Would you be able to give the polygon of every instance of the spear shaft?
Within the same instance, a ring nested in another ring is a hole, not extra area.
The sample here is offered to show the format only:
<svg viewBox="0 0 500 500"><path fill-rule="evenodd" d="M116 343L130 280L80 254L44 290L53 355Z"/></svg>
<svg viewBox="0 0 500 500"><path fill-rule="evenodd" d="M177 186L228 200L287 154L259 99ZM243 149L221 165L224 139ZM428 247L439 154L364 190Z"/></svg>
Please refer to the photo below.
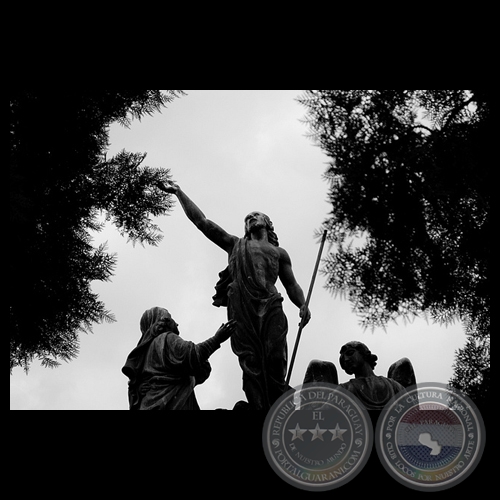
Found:
<svg viewBox="0 0 500 500"><path fill-rule="evenodd" d="M327 232L325 229L323 236L315 267L312 278L306 302L307 310L309 307L311 298L317 275L321 259L327 236ZM295 361L297 353L301 338L302 332L305 326L305 315L301 320L293 353L290 364L288 375L286 381L287 386L289 385Z"/></svg>

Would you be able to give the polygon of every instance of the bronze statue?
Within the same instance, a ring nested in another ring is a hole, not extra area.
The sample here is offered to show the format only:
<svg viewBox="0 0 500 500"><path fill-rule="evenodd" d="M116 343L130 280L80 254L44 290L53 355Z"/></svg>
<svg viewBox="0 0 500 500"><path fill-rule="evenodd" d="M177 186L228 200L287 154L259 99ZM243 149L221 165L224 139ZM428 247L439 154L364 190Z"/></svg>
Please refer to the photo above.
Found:
<svg viewBox="0 0 500 500"><path fill-rule="evenodd" d="M216 286L215 306L228 306L228 319L237 321L236 330L231 339L232 350L238 357L243 373L243 388L249 404L248 409L259 409L268 410L279 396L288 389L285 379L288 355L286 338L288 329L287 320L282 307L283 299L275 287L278 277L283 284L291 301L298 307L305 324L310 321L310 312L306 304L304 294L293 273L291 260L287 252L280 246L272 223L268 216L260 212L253 212L245 218L245 236L241 238L232 235L210 220L203 213L178 185L170 182L163 190L177 196L187 216L204 235L228 254L229 267L220 274L220 280Z"/></svg>
<svg viewBox="0 0 500 500"><path fill-rule="evenodd" d="M200 410L194 391L195 387L204 383L212 372L208 359L235 330L235 322L231 321L221 327L213 337L198 345L181 339L177 325L167 309L156 307L145 312L140 323L142 335L138 345L129 356L122 371L129 379L129 400L130 410Z"/></svg>
<svg viewBox="0 0 500 500"><path fill-rule="evenodd" d="M342 368L348 375L352 375L356 377L345 383L339 384L337 370L334 364L330 362L314 360L310 363L303 383L324 382L342 386L358 397L368 410L382 410L392 397L407 387L416 383L415 375L410 361L405 358L393 364L389 370L388 377L376 376L374 372L378 357L372 353L366 345L360 342L354 341L348 343L341 348L339 361Z"/></svg>

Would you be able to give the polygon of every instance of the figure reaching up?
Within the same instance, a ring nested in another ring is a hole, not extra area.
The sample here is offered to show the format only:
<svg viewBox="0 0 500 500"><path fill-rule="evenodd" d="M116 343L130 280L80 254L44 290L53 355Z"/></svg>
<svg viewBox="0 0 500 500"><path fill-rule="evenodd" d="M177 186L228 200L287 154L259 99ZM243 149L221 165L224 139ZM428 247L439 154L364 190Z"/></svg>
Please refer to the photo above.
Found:
<svg viewBox="0 0 500 500"><path fill-rule="evenodd" d="M295 278L290 257L280 245L270 218L261 212L252 212L244 219L245 233L243 239L228 233L205 215L177 184L170 182L162 188L167 192L176 195L187 216L204 235L228 254L229 267L221 273L214 302L215 306L227 306L229 320L237 320L236 332L231 337L232 350L238 357L243 373L243 389L247 397L250 409L268 410L272 405L288 388L286 380L288 350L287 343L288 323L282 307L283 297L278 292L275 285L279 277L285 288L289 298L299 309L299 314L305 325L309 322L311 315L302 290Z"/></svg>

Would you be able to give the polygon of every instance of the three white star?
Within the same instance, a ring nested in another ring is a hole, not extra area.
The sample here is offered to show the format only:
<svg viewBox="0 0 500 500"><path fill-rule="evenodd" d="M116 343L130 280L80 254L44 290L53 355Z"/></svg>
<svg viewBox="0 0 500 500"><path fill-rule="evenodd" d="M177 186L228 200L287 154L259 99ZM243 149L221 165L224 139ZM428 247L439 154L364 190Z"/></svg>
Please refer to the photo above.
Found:
<svg viewBox="0 0 500 500"><path fill-rule="evenodd" d="M330 441L335 441L337 438L344 442L343 435L348 429L341 429L338 423L335 429L321 429L318 423L315 429L301 429L298 423L295 429L291 429L287 430L292 434L292 442L299 438L302 441L304 441L303 435L307 432L310 432L312 435L312 440L310 441L315 441L317 439L324 441L323 435L328 431L332 434L332 440Z"/></svg>

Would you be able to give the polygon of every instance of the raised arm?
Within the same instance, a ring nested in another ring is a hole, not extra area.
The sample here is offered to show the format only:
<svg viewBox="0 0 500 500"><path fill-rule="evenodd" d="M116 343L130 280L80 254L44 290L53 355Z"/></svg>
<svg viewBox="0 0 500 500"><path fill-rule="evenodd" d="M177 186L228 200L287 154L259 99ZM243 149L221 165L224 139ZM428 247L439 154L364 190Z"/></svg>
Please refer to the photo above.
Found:
<svg viewBox="0 0 500 500"><path fill-rule="evenodd" d="M183 209L187 216L200 231L210 240L230 254L235 243L239 239L235 236L232 236L214 222L208 219L198 206L187 196L177 184L170 182L166 185L161 185L160 188L171 194L175 194L179 200Z"/></svg>

